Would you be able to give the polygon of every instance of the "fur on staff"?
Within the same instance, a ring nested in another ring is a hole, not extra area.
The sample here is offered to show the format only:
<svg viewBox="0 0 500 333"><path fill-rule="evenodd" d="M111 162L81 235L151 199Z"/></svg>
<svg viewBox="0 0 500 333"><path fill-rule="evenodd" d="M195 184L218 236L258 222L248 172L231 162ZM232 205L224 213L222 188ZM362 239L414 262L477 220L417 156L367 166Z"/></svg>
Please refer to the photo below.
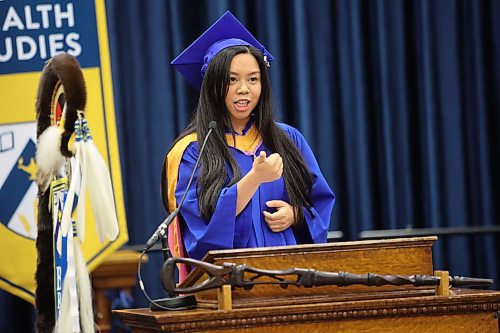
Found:
<svg viewBox="0 0 500 333"><path fill-rule="evenodd" d="M37 137L39 137L44 130L52 124L50 119L53 95L58 82L60 81L64 88L66 104L66 109L64 123L64 130L62 137L60 149L62 154L67 157L71 157L72 154L68 146L69 139L74 131L74 124L77 118L77 110L85 110L86 100L86 90L84 78L79 64L75 58L68 54L64 53L56 56L47 61L41 76L36 104L37 118Z"/></svg>

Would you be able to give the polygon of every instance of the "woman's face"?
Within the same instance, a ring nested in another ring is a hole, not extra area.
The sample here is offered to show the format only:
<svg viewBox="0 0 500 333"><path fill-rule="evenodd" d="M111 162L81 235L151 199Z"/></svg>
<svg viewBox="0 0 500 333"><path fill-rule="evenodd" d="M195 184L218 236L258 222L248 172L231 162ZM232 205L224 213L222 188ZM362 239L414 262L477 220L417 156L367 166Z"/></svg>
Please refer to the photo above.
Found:
<svg viewBox="0 0 500 333"><path fill-rule="evenodd" d="M236 132L241 133L248 121L251 113L258 103L261 93L261 75L259 66L253 55L246 53L236 55L232 60L230 67L230 81L227 94L225 98L226 107L230 115L233 128Z"/></svg>

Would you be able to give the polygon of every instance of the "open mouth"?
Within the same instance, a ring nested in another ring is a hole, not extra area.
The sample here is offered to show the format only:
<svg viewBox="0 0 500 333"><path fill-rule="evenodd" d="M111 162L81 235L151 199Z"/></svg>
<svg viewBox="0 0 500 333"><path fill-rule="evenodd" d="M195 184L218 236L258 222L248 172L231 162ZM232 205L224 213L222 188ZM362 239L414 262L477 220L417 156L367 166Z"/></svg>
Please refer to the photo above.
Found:
<svg viewBox="0 0 500 333"><path fill-rule="evenodd" d="M235 107L238 111L245 111L249 108L250 102L249 100L239 100L234 103Z"/></svg>
<svg viewBox="0 0 500 333"><path fill-rule="evenodd" d="M248 100L239 100L235 102L236 105L242 107L248 106L247 105L251 102Z"/></svg>

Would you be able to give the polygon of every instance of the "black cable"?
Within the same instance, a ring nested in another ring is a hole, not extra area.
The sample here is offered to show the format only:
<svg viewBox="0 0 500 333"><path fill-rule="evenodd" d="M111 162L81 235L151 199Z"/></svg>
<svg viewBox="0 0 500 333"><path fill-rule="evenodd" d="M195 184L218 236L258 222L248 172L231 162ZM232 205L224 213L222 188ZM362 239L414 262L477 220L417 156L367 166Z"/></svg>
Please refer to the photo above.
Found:
<svg viewBox="0 0 500 333"><path fill-rule="evenodd" d="M138 267L137 273L139 286L142 292L148 301L156 306L161 309L172 311L179 310L185 310L189 308L187 307L176 307L174 308L170 307L166 307L157 303L157 302L151 299L147 293L144 286L141 275L141 269L142 259L146 252L144 249L141 254L139 258Z"/></svg>

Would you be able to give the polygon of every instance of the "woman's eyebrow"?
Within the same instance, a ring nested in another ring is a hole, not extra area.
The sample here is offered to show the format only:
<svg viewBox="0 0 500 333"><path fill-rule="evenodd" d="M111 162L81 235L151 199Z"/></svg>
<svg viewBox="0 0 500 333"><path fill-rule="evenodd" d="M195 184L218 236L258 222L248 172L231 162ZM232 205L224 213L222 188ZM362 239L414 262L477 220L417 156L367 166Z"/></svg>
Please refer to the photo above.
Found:
<svg viewBox="0 0 500 333"><path fill-rule="evenodd" d="M260 74L260 71L256 71L252 72L247 74L248 75ZM241 74L238 72L230 71L229 74L237 75Z"/></svg>

